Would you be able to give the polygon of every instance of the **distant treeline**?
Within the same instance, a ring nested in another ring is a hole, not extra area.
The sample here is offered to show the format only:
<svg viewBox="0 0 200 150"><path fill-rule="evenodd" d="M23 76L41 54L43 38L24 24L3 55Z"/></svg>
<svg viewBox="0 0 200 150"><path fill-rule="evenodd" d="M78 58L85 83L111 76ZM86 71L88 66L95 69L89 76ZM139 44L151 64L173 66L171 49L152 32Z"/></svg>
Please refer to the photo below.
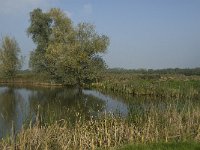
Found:
<svg viewBox="0 0 200 150"><path fill-rule="evenodd" d="M108 72L117 73L132 73L147 74L181 74L189 76L192 75L200 75L200 68L184 68L186 69L175 68L159 69L132 69L116 68L111 68L107 69Z"/></svg>

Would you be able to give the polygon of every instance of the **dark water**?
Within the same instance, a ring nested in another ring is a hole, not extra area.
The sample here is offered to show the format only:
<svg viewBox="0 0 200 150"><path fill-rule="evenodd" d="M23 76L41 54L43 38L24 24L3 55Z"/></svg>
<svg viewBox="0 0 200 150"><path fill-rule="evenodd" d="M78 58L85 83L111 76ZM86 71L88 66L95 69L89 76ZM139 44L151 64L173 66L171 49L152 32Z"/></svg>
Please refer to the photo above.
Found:
<svg viewBox="0 0 200 150"><path fill-rule="evenodd" d="M104 115L104 112L111 113L125 117L130 121L137 122L137 116L143 117L145 120L145 116L152 110L162 114L166 110L168 110L171 106L178 111L183 112L189 108L194 110L194 107L200 108L200 97L187 97L178 99L174 98L142 97L135 97L130 95L130 97L120 96L120 93L114 93L104 94L100 92L93 90L83 90L81 93L78 89L60 88L42 88L7 86L0 86L0 138L4 137L12 133L14 128L17 133L21 129L23 125L34 124L38 117L41 123L53 123L57 120L66 119L72 126L74 122L81 118L83 121L91 118L92 117L97 117L100 115Z"/></svg>
<svg viewBox="0 0 200 150"><path fill-rule="evenodd" d="M86 118L86 119L92 116L96 116L99 114L106 112L118 113L121 115L126 116L128 112L127 104L122 100L118 98L114 98L108 95L106 95L94 90L83 90L81 94L77 89L61 88L26 88L6 86L0 86L0 137L4 137L11 133L12 129L19 131L22 127L22 125L30 122L35 120L39 114L43 121L50 123L60 119L67 119L73 122L76 116L80 116Z"/></svg>

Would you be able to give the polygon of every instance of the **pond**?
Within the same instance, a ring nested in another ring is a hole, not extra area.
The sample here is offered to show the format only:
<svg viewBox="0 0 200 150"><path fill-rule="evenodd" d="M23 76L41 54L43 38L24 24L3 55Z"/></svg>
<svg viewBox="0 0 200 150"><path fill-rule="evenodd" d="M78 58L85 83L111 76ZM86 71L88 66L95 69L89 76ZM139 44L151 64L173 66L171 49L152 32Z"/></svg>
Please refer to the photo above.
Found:
<svg viewBox="0 0 200 150"><path fill-rule="evenodd" d="M162 116L167 112L172 111L183 114L190 110L198 110L200 107L200 97L163 98L159 97L138 96L120 96L120 93L104 93L94 90L86 90L86 89L81 92L78 89L54 87L55 88L30 87L10 86L6 86L0 85L0 138L4 137L12 133L13 133L13 128L17 133L25 125L32 125L37 121L35 120L40 120L40 124L50 124L60 120L64 119L72 125L79 119L86 120L97 117L106 113L111 113L115 115L120 115L120 117L125 117L129 121L133 123L137 123L141 121L145 121L149 115L154 114Z"/></svg>
<svg viewBox="0 0 200 150"><path fill-rule="evenodd" d="M101 113L108 112L115 113L119 114L123 116L127 116L128 112L127 103L122 99L107 95L101 93L95 90L84 90L80 93L78 89L62 88L36 88L30 87L28 88L12 86L0 86L0 138L4 137L12 132L12 129L19 131L25 123L30 123L30 121L34 122L39 114L41 119L45 122L50 123L60 119L66 119L72 122L76 119L77 116L81 117L86 119L92 116L96 116Z"/></svg>

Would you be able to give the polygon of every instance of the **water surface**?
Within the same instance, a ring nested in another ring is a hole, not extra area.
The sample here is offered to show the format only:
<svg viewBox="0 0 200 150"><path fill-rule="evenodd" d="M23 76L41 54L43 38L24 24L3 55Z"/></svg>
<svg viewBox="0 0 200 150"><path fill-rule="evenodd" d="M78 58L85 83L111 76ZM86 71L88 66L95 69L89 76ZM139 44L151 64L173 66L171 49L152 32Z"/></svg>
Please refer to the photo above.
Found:
<svg viewBox="0 0 200 150"><path fill-rule="evenodd" d="M184 97L179 99L175 98L165 98L142 96L139 97L130 95L128 96L121 96L115 93L111 93L107 94L94 90L83 90L81 93L78 89L62 88L40 88L28 87L4 86L0 86L0 137L4 137L11 133L12 129L15 129L18 133L24 124L34 123L38 118L44 123L53 123L57 120L64 119L73 124L77 119L81 118L86 120L92 117L97 117L105 112L109 112L125 117L130 121L137 123L137 117L145 119L147 115L152 110L158 113L167 112L165 111L171 107L178 111L183 112L189 107L187 106L198 107L194 109L200 109L200 97Z"/></svg>
<svg viewBox="0 0 200 150"><path fill-rule="evenodd" d="M127 115L128 111L127 105L122 99L114 98L110 96L94 90L84 90L80 93L78 89L60 88L28 88L8 86L0 86L0 137L4 137L5 135L10 134L13 127L17 132L21 129L23 124L30 122L30 120L34 121L39 114L42 119L47 122L53 122L60 119L67 119L73 121L76 116L87 118L98 115L100 113L107 112L118 113L125 116Z"/></svg>

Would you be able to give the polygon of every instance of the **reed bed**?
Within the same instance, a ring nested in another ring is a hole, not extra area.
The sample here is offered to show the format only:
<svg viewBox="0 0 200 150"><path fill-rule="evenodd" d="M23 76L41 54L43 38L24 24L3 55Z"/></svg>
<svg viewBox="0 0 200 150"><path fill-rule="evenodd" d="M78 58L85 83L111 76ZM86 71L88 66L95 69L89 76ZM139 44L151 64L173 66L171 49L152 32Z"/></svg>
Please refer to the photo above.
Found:
<svg viewBox="0 0 200 150"><path fill-rule="evenodd" d="M28 150L32 149L36 150L51 149L59 149L63 150L68 149L75 149L73 150L82 149L107 149L116 148L123 144L134 143L132 144L157 143L182 142L191 141L196 142L200 142L200 109L198 105L193 105L189 99L184 105L180 107L177 103L170 103L163 108L159 108L155 105L151 104L143 111L146 113L131 113L127 118L114 115L108 113L102 114L98 114L100 116L92 117L88 120L82 120L81 115L77 118L75 123L73 126L66 120L62 119L51 124L45 124L41 125L38 120L32 127L31 123L27 128L23 128L19 133L10 136L1 140L0 145L0 149L13 149L22 150L26 149Z"/></svg>
<svg viewBox="0 0 200 150"><path fill-rule="evenodd" d="M133 96L146 96L151 97L168 98L172 98L195 97L199 97L200 95L200 78L199 76L195 76L173 75L161 75L157 74L145 75L141 74L121 73L122 74L114 73L106 73L103 80L99 82L95 83L92 84L92 87L97 89L101 91L113 92L114 93L119 93L124 96L130 95Z"/></svg>

